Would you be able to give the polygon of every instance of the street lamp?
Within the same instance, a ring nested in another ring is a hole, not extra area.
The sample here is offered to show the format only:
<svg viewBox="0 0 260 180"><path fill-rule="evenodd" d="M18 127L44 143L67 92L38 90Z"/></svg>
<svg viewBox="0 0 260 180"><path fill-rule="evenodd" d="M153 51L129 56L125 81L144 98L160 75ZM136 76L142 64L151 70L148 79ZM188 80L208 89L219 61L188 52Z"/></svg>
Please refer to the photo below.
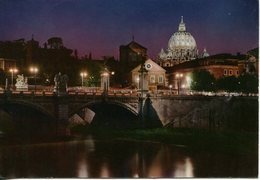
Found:
<svg viewBox="0 0 260 180"><path fill-rule="evenodd" d="M86 72L82 72L80 73L81 79L81 85L83 88L83 82L85 77L87 77L87 73Z"/></svg>
<svg viewBox="0 0 260 180"><path fill-rule="evenodd" d="M30 72L34 74L34 91L36 91L36 75L38 72L38 68L36 67L30 67Z"/></svg>
<svg viewBox="0 0 260 180"><path fill-rule="evenodd" d="M11 83L13 89L13 79L14 73L17 73L19 71L15 68L11 68L9 71L11 72Z"/></svg>
<svg viewBox="0 0 260 180"><path fill-rule="evenodd" d="M177 84L177 92L178 96L180 92L180 83L181 79L183 76L183 74L182 73L178 73L176 74Z"/></svg>

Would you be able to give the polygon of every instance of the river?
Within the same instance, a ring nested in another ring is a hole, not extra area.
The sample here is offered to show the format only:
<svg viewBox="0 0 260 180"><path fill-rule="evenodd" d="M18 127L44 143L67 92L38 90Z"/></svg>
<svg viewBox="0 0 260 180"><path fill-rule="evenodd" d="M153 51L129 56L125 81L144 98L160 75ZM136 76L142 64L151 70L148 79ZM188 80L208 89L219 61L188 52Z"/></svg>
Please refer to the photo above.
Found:
<svg viewBox="0 0 260 180"><path fill-rule="evenodd" d="M4 145L0 146L0 175L5 178L48 178L52 177L57 178L109 178L129 178L146 177L153 178L158 177L162 178L185 177L257 177L257 160L249 155L222 154L211 152L190 151L188 147L177 145L170 145L159 143L140 141L114 140L95 140L92 136L88 136L84 139L79 140L64 141L52 143L24 144L18 145Z"/></svg>

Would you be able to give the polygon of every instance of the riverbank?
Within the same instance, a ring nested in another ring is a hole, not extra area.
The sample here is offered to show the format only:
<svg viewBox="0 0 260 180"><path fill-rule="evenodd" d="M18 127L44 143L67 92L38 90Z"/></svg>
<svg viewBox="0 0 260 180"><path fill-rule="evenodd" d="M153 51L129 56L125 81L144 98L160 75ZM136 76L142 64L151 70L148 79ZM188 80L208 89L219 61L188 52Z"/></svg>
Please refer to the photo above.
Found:
<svg viewBox="0 0 260 180"><path fill-rule="evenodd" d="M217 131L219 132L197 129L169 129L165 128L151 129L120 130L106 129L97 129L82 127L72 128L72 132L83 136L83 137L90 134L94 136L95 139L109 140L114 139L136 140L157 142L162 143L170 144L187 147L192 150L201 151L206 151L227 153L244 154L252 154L258 155L258 133L244 132L225 132Z"/></svg>

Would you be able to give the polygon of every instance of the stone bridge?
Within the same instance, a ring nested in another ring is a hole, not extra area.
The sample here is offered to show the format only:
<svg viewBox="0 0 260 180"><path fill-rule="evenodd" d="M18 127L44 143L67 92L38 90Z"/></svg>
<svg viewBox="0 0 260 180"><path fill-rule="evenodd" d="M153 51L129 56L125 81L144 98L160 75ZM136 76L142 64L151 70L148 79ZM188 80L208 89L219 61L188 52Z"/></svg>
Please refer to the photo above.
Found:
<svg viewBox="0 0 260 180"><path fill-rule="evenodd" d="M149 97L140 102L139 96L127 96L123 95L119 96L113 95L109 95L105 96L101 95L84 93L80 94L76 93L63 96L58 96L52 93L48 94L42 92L40 93L4 93L0 94L0 109L5 110L6 105L14 104L23 105L36 110L47 115L51 118L58 120L61 133L62 134L66 133L66 126L69 118L80 111L82 109L98 103L104 102L121 107L132 113L136 116L146 118L146 123L149 124L149 120L158 119L163 126L182 127L216 128L221 128L225 127L230 123L230 119L235 118L237 122L231 122L234 123L241 123L249 120L250 129L258 124L254 119L258 120L258 97L241 97L219 96L171 96Z"/></svg>

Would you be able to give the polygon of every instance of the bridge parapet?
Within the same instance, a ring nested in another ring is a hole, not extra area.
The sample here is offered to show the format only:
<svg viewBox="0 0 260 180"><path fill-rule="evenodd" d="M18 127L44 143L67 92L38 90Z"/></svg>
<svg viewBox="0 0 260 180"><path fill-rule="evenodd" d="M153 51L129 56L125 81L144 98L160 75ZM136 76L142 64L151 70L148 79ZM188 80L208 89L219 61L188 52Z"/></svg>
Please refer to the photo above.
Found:
<svg viewBox="0 0 260 180"><path fill-rule="evenodd" d="M16 92L0 93L0 105L7 103L16 103L29 105L51 115L56 118L67 119L74 112L88 106L89 104L94 103L106 102L112 104L116 104L125 108L137 114L140 105L139 102L139 95L132 93L127 93L122 95L118 94L109 93L105 96L98 92L71 92L64 96L58 96L52 92L48 91L35 92L35 93L31 92ZM183 95L175 96L177 95L168 95L166 96L152 96L150 97L152 105L163 125L166 125L173 122L178 122L183 124L185 120L189 125L190 123L191 116L194 121L192 121L195 125L196 119L212 119L212 112L214 112L216 117L221 115L225 112L223 107L229 108L234 106L242 107L243 104L248 103L248 106L258 101L258 97L254 96L244 96L246 97L238 96L223 96ZM234 112L234 110L230 110L230 112ZM205 114L208 116L201 116Z"/></svg>

